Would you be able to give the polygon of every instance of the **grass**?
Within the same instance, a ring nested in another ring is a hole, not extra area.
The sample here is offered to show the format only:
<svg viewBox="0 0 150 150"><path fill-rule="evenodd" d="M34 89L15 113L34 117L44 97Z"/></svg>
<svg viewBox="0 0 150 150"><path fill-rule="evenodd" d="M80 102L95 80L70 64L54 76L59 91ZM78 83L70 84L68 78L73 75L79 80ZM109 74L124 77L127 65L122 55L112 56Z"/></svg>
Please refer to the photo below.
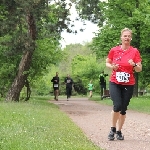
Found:
<svg viewBox="0 0 150 150"><path fill-rule="evenodd" d="M61 112L57 106L48 102L49 97L34 97L28 102L24 102L14 103L16 102L6 103L0 100L0 119L1 117L0 126L0 149L3 150L100 150L100 148L96 146L89 140L87 138L81 130L81 129L74 124L65 113Z"/></svg>
<svg viewBox="0 0 150 150"><path fill-rule="evenodd" d="M130 103L128 107L129 110L134 110L136 111L145 113L150 114L150 96L140 96L138 97L133 97L130 101ZM102 100L101 101L99 96L97 97L93 97L90 99L96 101L101 104L108 105L112 106L113 105L112 100L108 98L105 98Z"/></svg>

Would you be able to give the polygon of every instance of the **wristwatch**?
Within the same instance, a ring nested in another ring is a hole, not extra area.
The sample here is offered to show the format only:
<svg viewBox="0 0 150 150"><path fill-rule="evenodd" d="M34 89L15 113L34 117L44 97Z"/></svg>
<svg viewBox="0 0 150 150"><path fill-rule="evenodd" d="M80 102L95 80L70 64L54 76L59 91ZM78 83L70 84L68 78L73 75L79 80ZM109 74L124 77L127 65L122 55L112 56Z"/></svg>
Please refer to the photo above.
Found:
<svg viewBox="0 0 150 150"><path fill-rule="evenodd" d="M136 67L137 66L136 62L133 67Z"/></svg>

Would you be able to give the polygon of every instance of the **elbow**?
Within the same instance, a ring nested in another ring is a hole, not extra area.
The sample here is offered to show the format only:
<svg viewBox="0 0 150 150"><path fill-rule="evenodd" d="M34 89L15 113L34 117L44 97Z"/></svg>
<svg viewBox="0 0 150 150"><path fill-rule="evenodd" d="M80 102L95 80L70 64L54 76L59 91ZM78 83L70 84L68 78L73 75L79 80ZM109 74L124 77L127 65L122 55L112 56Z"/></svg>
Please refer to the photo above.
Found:
<svg viewBox="0 0 150 150"><path fill-rule="evenodd" d="M137 72L141 72L142 70L142 68L138 68L134 70Z"/></svg>
<svg viewBox="0 0 150 150"><path fill-rule="evenodd" d="M110 65L111 64L106 62L106 67L109 67Z"/></svg>
<svg viewBox="0 0 150 150"><path fill-rule="evenodd" d="M135 71L137 72L141 72L143 70L141 69L139 70Z"/></svg>

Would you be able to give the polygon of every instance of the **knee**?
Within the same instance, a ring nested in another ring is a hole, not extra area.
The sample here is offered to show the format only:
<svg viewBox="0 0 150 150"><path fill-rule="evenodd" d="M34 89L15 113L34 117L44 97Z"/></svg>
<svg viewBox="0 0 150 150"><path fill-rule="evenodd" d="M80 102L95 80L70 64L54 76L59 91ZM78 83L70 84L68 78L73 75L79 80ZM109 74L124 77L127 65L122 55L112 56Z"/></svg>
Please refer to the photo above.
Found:
<svg viewBox="0 0 150 150"><path fill-rule="evenodd" d="M121 105L114 105L113 110L114 112L118 112L121 111Z"/></svg>
<svg viewBox="0 0 150 150"><path fill-rule="evenodd" d="M125 115L126 113L127 112L123 110L121 111L120 112L121 115Z"/></svg>
<svg viewBox="0 0 150 150"><path fill-rule="evenodd" d="M120 114L125 115L126 113L127 107L123 107L120 112Z"/></svg>
<svg viewBox="0 0 150 150"><path fill-rule="evenodd" d="M115 105L113 109L114 112L120 112L121 115L125 115L126 114L126 110L128 109L124 109L119 105Z"/></svg>

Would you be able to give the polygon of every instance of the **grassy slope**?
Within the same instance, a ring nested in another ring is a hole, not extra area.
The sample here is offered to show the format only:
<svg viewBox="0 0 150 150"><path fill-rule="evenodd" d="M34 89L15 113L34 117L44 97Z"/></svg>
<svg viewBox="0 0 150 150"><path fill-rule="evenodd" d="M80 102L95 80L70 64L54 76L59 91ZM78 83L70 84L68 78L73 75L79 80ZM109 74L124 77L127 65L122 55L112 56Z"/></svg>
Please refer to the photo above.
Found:
<svg viewBox="0 0 150 150"><path fill-rule="evenodd" d="M0 116L1 120L0 125L0 149L5 150L98 150L100 149L87 139L82 131L69 119L67 115L60 111L56 106L52 104L47 102L48 98L40 97L42 98L36 97L29 101L30 102L8 103L0 102Z"/></svg>

